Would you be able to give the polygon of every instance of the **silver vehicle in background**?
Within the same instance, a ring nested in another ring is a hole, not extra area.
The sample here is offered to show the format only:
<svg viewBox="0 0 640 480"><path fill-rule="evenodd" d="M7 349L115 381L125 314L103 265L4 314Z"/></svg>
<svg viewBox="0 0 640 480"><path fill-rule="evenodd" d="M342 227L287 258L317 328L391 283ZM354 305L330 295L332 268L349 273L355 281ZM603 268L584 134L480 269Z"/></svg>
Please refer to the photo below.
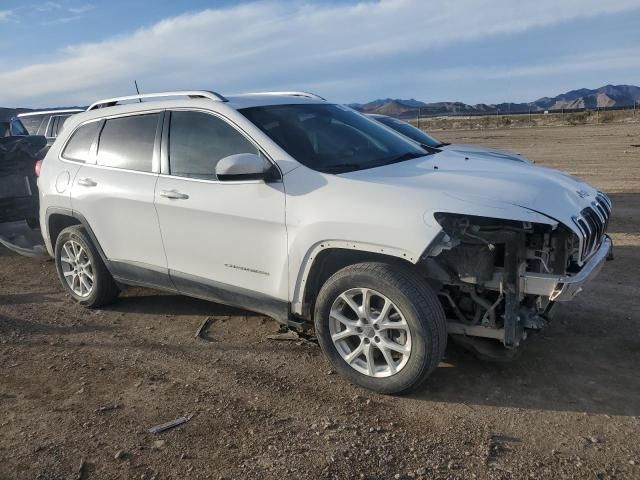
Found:
<svg viewBox="0 0 640 480"><path fill-rule="evenodd" d="M30 135L41 135L46 137L48 146L51 146L59 134L62 130L64 124L69 117L85 110L78 108L71 109L51 110L41 111L37 111L22 113L17 115Z"/></svg>

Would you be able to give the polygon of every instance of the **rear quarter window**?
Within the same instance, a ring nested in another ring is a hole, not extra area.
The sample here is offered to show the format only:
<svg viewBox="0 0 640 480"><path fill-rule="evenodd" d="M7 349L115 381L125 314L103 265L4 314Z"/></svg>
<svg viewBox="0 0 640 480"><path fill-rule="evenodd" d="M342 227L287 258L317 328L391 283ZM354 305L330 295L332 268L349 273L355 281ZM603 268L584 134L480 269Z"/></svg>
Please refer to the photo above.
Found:
<svg viewBox="0 0 640 480"><path fill-rule="evenodd" d="M11 132L13 136L28 136L29 134L25 127L24 126L21 121L16 119L11 122Z"/></svg>
<svg viewBox="0 0 640 480"><path fill-rule="evenodd" d="M152 172L152 165L153 151L158 123L161 114L155 113L108 119L105 124L100 135L97 161L99 165L145 172Z"/></svg>
<svg viewBox="0 0 640 480"><path fill-rule="evenodd" d="M82 126L75 131L66 145L62 154L62 157L69 160L84 162L88 161L91 147L96 137L101 121L95 121Z"/></svg>

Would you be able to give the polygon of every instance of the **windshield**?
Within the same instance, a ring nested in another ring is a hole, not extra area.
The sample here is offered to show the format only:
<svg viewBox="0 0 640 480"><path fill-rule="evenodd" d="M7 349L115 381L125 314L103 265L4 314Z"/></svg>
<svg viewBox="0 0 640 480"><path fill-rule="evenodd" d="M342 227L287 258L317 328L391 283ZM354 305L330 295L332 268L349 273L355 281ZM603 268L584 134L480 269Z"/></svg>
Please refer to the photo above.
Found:
<svg viewBox="0 0 640 480"><path fill-rule="evenodd" d="M417 142L430 147L437 148L444 145L443 143L407 122L402 121L391 117L372 117L376 120L406 136Z"/></svg>
<svg viewBox="0 0 640 480"><path fill-rule="evenodd" d="M347 107L330 104L295 104L293 105L276 105L246 108L238 110L295 159L311 169L328 173L338 173L366 169L429 155L425 150Z"/></svg>

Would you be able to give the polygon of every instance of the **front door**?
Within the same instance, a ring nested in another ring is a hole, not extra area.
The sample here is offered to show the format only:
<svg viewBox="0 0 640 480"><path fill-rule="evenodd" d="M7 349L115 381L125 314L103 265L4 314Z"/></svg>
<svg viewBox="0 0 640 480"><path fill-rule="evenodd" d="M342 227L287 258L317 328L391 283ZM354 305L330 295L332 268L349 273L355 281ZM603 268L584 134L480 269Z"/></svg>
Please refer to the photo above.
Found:
<svg viewBox="0 0 640 480"><path fill-rule="evenodd" d="M287 295L287 244L285 222L285 197L282 183L266 183L262 180L232 181L219 181L215 174L216 163L223 157L240 153L259 153L256 145L224 119L212 114L196 111L172 111L170 117L167 139L168 172L160 176L156 187L155 202L171 277L178 290L193 295L266 313L275 317L286 315Z"/></svg>

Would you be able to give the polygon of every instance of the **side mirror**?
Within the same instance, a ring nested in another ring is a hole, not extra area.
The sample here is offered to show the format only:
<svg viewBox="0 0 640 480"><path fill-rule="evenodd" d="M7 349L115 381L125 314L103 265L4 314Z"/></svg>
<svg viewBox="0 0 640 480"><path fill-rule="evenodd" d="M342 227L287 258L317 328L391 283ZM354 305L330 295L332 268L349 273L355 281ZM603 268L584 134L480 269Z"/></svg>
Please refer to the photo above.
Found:
<svg viewBox="0 0 640 480"><path fill-rule="evenodd" d="M268 173L271 169L271 165L263 158L257 154L249 153L241 153L232 155L225 157L218 161L215 171L218 179L222 181L237 180L251 180L266 179Z"/></svg>

